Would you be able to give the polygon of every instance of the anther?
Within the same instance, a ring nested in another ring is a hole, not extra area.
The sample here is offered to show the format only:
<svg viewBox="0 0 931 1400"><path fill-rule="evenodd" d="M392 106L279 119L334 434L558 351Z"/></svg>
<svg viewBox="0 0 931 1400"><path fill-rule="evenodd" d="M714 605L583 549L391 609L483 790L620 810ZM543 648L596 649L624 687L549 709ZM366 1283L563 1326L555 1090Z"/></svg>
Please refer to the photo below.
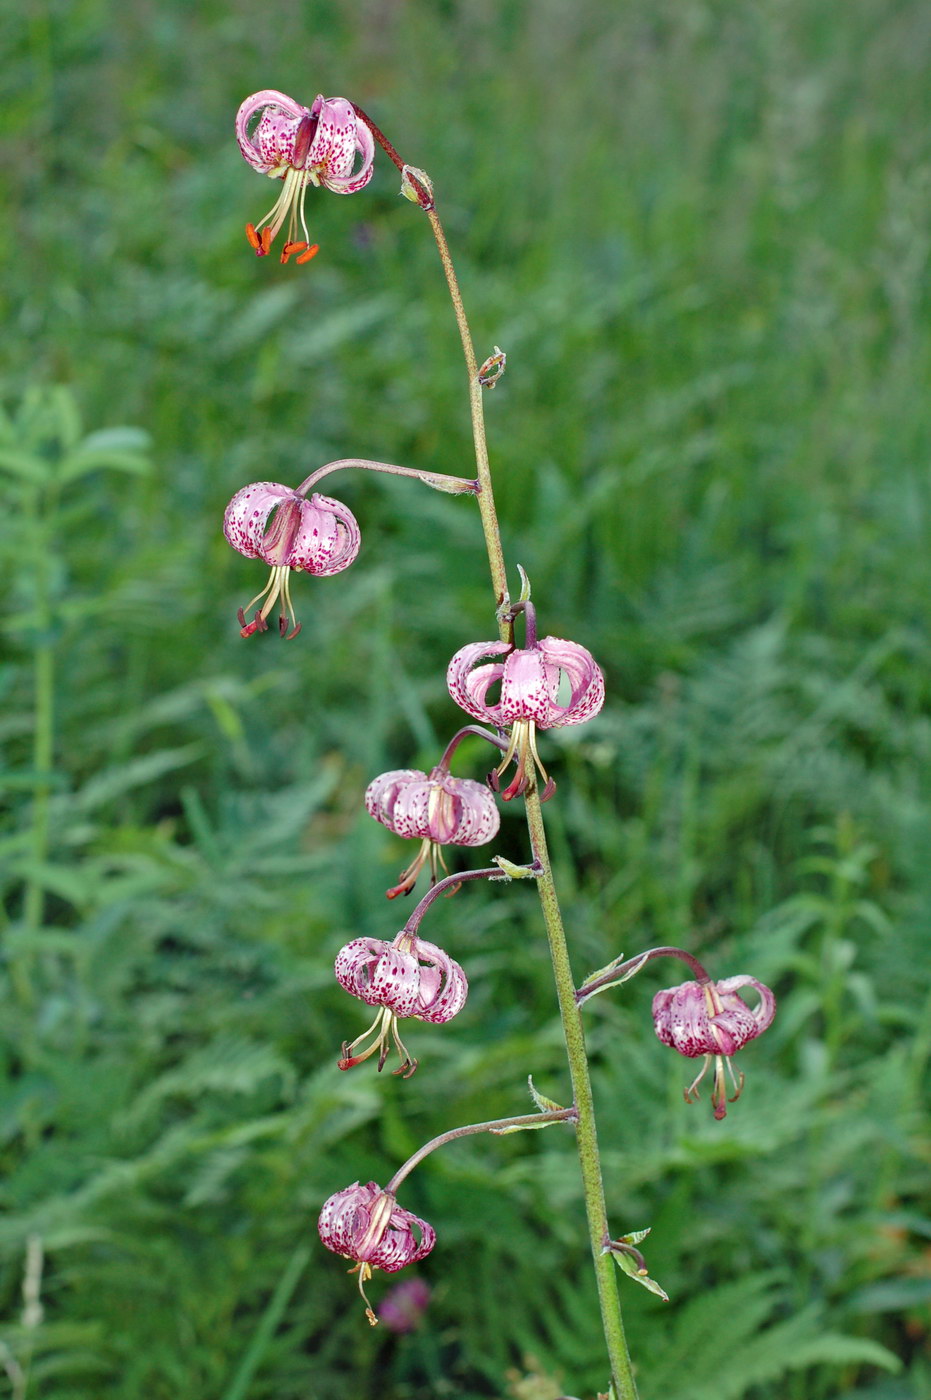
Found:
<svg viewBox="0 0 931 1400"><path fill-rule="evenodd" d="M306 263L316 255L319 250L319 245L313 244L296 258L296 263L301 264Z"/></svg>

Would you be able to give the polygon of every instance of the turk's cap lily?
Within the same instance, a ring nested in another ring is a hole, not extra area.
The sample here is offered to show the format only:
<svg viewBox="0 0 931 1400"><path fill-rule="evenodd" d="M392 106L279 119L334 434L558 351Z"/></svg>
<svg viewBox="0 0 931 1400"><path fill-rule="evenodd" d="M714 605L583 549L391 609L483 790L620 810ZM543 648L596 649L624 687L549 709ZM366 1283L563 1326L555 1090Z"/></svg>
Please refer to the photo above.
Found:
<svg viewBox="0 0 931 1400"><path fill-rule="evenodd" d="M318 249L310 243L303 209L307 185L319 186L338 194L352 194L366 187L373 174L374 140L371 131L357 115L352 103L345 98L317 96L309 109L278 90L264 90L247 97L238 110L235 124L237 141L243 157L255 171L284 182L284 188L268 213L245 231L258 256L266 255L285 221L289 223L282 261L297 253L297 262L306 262ZM298 224L305 237L298 239Z"/></svg>
<svg viewBox="0 0 931 1400"><path fill-rule="evenodd" d="M358 1274L360 1291L366 1304L366 1313L373 1326L377 1321L364 1294L364 1285L377 1267L391 1274L431 1253L436 1241L435 1231L429 1223L398 1206L394 1196L373 1182L362 1185L357 1182L327 1198L320 1212L318 1230L322 1243L330 1251L355 1261Z"/></svg>
<svg viewBox="0 0 931 1400"><path fill-rule="evenodd" d="M400 837L421 839L421 848L414 860L402 873L400 883L388 892L389 899L412 889L423 866L429 862L432 884L436 881L438 863L445 867L440 850L441 845L479 846L491 841L500 827L500 815L494 798L486 786L472 780L455 777L441 764L427 774L419 770L393 770L380 775L369 784L365 794L365 807L371 816Z"/></svg>
<svg viewBox="0 0 931 1400"><path fill-rule="evenodd" d="M527 789L533 762L540 771L545 783L543 797L549 796L555 786L545 773L536 750L536 730L581 724L598 714L604 702L604 676L589 651L575 642L546 636L521 650L501 641L473 643L461 648L452 659L447 670L447 684L452 699L471 716L502 729L511 727L511 739L503 760L490 779L495 787L511 758L517 757L517 774L502 795L506 801ZM569 690L564 703L559 698L564 681ZM492 686L498 686L498 699L488 699Z"/></svg>
<svg viewBox="0 0 931 1400"><path fill-rule="evenodd" d="M306 498L280 483L262 482L249 484L236 493L224 511L223 533L231 546L247 558L260 558L272 568L267 587L239 612L243 636L265 629L267 617L280 596L282 601L281 635L295 636L301 624L291 624L293 613L290 595L290 570L303 571L315 576L331 576L348 567L358 555L361 541L359 527L351 511L343 503L317 493ZM264 604L252 623L245 623L244 614L263 598Z"/></svg>
<svg viewBox="0 0 931 1400"><path fill-rule="evenodd" d="M725 1062L735 1091L730 1101L736 1100L743 1086L743 1075L735 1076L730 1059L741 1047L767 1029L775 1015L776 1004L772 990L747 974L717 981L692 981L655 993L652 1008L655 1029L659 1040L689 1058L704 1056L704 1064L698 1075L685 1091L686 1102L695 1101L698 1087L714 1058L715 1065L712 1101L715 1118L726 1116ZM752 1010L738 993L745 987L753 987L760 999Z"/></svg>
<svg viewBox="0 0 931 1400"><path fill-rule="evenodd" d="M344 1044L339 1067L347 1070L378 1052L378 1070L382 1070L393 1043L401 1059L400 1069L393 1072L409 1077L417 1068L417 1061L410 1056L398 1033L398 1019L413 1018L437 1024L451 1020L466 1005L468 982L461 966L436 945L402 930L392 942L366 938L352 940L340 950L335 963L335 976L344 989L367 1004L382 1008L372 1025L353 1042ZM360 1049L367 1040L371 1042L365 1049Z"/></svg>

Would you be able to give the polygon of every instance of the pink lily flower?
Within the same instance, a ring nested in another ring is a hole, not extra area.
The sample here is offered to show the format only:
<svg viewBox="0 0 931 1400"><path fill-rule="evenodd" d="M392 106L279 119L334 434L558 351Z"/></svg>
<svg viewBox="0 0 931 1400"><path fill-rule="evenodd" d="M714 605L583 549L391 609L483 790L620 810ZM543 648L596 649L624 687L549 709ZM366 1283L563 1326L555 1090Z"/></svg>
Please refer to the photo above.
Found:
<svg viewBox="0 0 931 1400"><path fill-rule="evenodd" d="M437 880L437 863L447 870L440 848L444 845L479 846L491 841L499 829L500 816L493 796L484 785L468 779L454 777L441 763L428 774L418 770L393 770L380 775L369 784L365 794L365 806L370 815L397 835L406 838L421 838L421 847L413 862L402 872L399 884L386 892L389 899L408 893L413 887L425 863L429 862L432 885Z"/></svg>
<svg viewBox="0 0 931 1400"><path fill-rule="evenodd" d="M364 1284L371 1278L374 1267L392 1273L424 1258L435 1247L436 1235L431 1225L398 1205L393 1194L383 1190L374 1181L362 1186L357 1182L328 1198L320 1212L318 1229L322 1243L330 1251L356 1261L356 1267L349 1272L358 1272L360 1292L366 1305L366 1314L372 1326L378 1324L364 1291Z"/></svg>
<svg viewBox="0 0 931 1400"><path fill-rule="evenodd" d="M339 1069L348 1069L362 1062L378 1051L378 1071L382 1070L393 1042L403 1062L394 1073L410 1077L419 1063L410 1056L400 1037L397 1026L398 1020L409 1017L434 1023L443 1023L453 1018L464 1006L468 991L467 979L460 965L435 945L403 929L391 943L369 938L355 939L341 949L335 962L335 975L343 988L366 1003L382 1008L371 1026L351 1043L344 1043ZM371 1037L371 1044L359 1054L359 1047Z"/></svg>
<svg viewBox="0 0 931 1400"><path fill-rule="evenodd" d="M331 576L348 567L356 558L361 542L358 524L346 505L315 492L309 499L278 483L260 482L248 485L236 493L225 510L223 526L225 537L232 547L248 558L260 558L272 567L267 586L238 613L242 637L267 629L267 618L280 596L283 607L278 622L281 635L291 640L300 630L301 624L295 620L290 593L290 571L303 571L316 576ZM245 614L262 599L262 606L250 623L245 621Z"/></svg>
<svg viewBox="0 0 931 1400"><path fill-rule="evenodd" d="M704 1056L704 1063L698 1075L683 1093L687 1103L698 1098L697 1090L713 1059L715 1063L712 1098L715 1119L725 1118L727 1101L735 1102L743 1089L744 1075L735 1076L730 1057L745 1044L766 1030L775 1016L775 999L771 989L750 976L742 975L718 981L690 981L673 988L657 992L653 1000L652 1011L656 1033L661 1042L690 1058ZM759 994L759 1003L752 1011L738 994L738 989L751 986ZM728 1101L725 1079L725 1062L735 1091Z"/></svg>
<svg viewBox="0 0 931 1400"><path fill-rule="evenodd" d="M543 767L536 748L536 730L584 723L598 713L604 701L604 676L589 651L576 643L552 637L536 640L532 605L526 604L527 646L522 650L500 641L470 643L455 654L448 667L447 682L452 699L471 716L501 728L512 727L508 747L500 764L488 778L494 788L511 759L517 757L516 775L501 795L507 801L527 790L535 764L544 781L542 800L551 796L556 786ZM558 700L562 678L568 682L569 694L565 704ZM488 701L488 691L500 683L497 701ZM502 661L476 664L489 657L504 657Z"/></svg>
<svg viewBox="0 0 931 1400"><path fill-rule="evenodd" d="M266 256L286 219L289 225L280 261L285 262L295 253L297 263L307 262L318 250L318 245L310 243L303 209L307 185L319 186L339 194L352 194L364 188L373 174L374 142L370 129L357 117L354 107L346 98L317 96L309 109L281 92L265 89L246 98L236 115L236 136L242 155L255 171L285 182L278 199L258 223L246 225L247 238L258 256ZM305 239L298 238L298 223ZM357 155L362 163L354 170Z"/></svg>

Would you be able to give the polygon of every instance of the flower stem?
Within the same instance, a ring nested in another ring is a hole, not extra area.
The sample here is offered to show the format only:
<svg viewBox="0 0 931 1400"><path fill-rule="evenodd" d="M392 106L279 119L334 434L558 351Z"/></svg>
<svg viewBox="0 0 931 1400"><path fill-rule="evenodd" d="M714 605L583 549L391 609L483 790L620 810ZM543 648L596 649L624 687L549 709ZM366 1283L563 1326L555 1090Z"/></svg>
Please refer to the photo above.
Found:
<svg viewBox="0 0 931 1400"><path fill-rule="evenodd" d="M574 1100L578 1113L576 1139L604 1334L611 1366L612 1382L619 1400L636 1400L637 1393L622 1319L615 1264L610 1254L604 1253L604 1241L609 1232L596 1130L595 1113L581 1015L575 999L575 989L561 913L547 847L540 797L535 781L524 796L533 855L541 870L537 882L553 967L569 1065Z"/></svg>
<svg viewBox="0 0 931 1400"><path fill-rule="evenodd" d="M438 1148L463 1136L486 1132L498 1133L525 1128L538 1128L550 1123L576 1122L576 1107L548 1110L528 1115L523 1115L458 1127L439 1135L418 1149L396 1172L384 1189L386 1194L395 1195L399 1187L412 1170L428 1155Z"/></svg>
<svg viewBox="0 0 931 1400"><path fill-rule="evenodd" d="M335 460L315 470L297 487L296 494L305 495L320 480L334 471L346 469L359 469L415 478L434 489L450 494L478 494L479 484L476 480L464 478L365 459L349 458Z"/></svg>
<svg viewBox="0 0 931 1400"><path fill-rule="evenodd" d="M405 931L411 934L415 934L425 912L440 895L455 888L467 880L486 878L500 878L502 872L498 865L493 867L456 873L446 876L431 887L415 907L405 925Z"/></svg>
<svg viewBox="0 0 931 1400"><path fill-rule="evenodd" d="M507 578L494 499L484 424L482 389L478 376L478 368L470 332L454 268L443 228L437 211L433 208L426 210L438 249L459 329L467 368L474 447L479 485L478 501L499 619L501 640L511 640L511 624L499 615L508 602Z"/></svg>
<svg viewBox="0 0 931 1400"><path fill-rule="evenodd" d="M637 1400L637 1391L624 1331L614 1260L604 1249L605 1238L610 1238L596 1132L594 1106L583 1030L554 879L548 853L539 792L534 780L526 793L526 811L540 897L553 967L576 1109L578 1113L577 1140L584 1197L605 1339L609 1358L615 1400ZM482 393L473 344L446 238L436 209L423 206L431 224L449 289L466 361L479 491L478 498L495 599L501 640L512 641L514 610L510 608L500 532L495 509L485 432ZM531 611L527 624L533 626Z"/></svg>

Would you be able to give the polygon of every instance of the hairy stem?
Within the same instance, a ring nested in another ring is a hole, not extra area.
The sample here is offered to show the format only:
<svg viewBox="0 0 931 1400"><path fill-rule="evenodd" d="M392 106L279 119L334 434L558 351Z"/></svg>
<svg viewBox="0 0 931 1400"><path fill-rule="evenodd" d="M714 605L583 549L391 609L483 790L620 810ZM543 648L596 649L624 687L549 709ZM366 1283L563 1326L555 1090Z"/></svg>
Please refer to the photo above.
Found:
<svg viewBox="0 0 931 1400"><path fill-rule="evenodd" d="M526 810L538 887L553 967L577 1115L577 1141L584 1197L602 1320L616 1400L637 1400L637 1392L623 1326L614 1259L603 1250L606 1237L610 1239L596 1132L594 1106L583 1030L554 879L548 853L540 797L534 780L526 793ZM446 238L436 209L422 205L431 223L449 289L466 360L479 491L478 498L502 641L512 641L514 609L509 608L505 565L493 495L485 433L482 394L473 344Z"/></svg>

